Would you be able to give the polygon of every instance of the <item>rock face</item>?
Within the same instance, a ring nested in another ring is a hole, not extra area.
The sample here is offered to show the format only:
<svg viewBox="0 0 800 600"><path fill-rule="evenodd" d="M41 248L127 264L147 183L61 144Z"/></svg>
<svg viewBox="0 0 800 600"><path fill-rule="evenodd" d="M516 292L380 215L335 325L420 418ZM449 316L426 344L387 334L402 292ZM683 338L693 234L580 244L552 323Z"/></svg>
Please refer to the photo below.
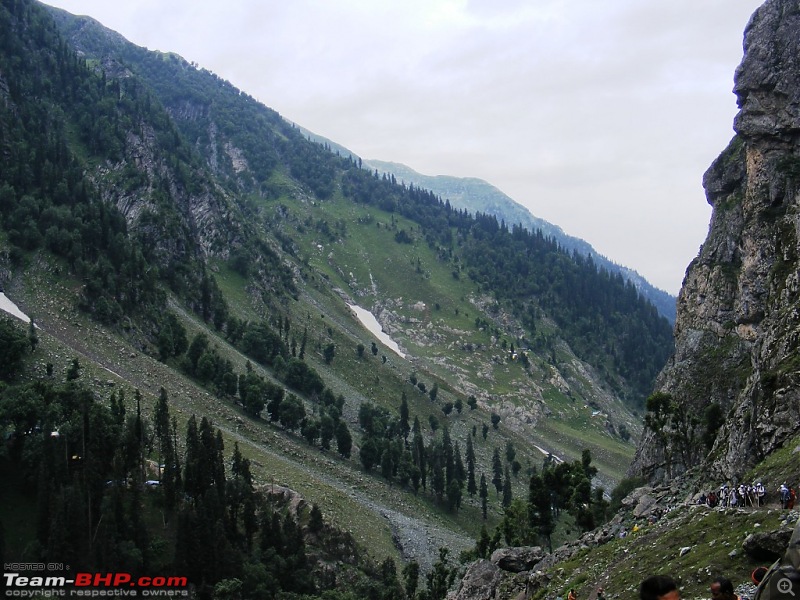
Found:
<svg viewBox="0 0 800 600"><path fill-rule="evenodd" d="M476 562L471 565L467 571L457 591L453 597L453 600L490 600L494 598L496 589L502 577L501 572L497 565L490 561L484 559Z"/></svg>
<svg viewBox="0 0 800 600"><path fill-rule="evenodd" d="M735 479L800 430L800 356L797 351L800 340L800 210L800 35L800 0L769 0L755 12L745 30L744 57L735 74L735 91L740 109L733 125L737 135L705 174L703 182L707 200L713 208L709 234L698 255L688 267L678 301L675 353L657 380L657 391L670 396L672 411L664 427L650 428L644 435L629 473L646 475L652 481L669 478L701 463L719 478ZM722 423L716 434L702 440L711 413L712 431Z"/></svg>
<svg viewBox="0 0 800 600"><path fill-rule="evenodd" d="M534 547L499 548L491 555L491 562L496 564L501 569L509 572L518 573L528 571L535 565L544 558L544 553L541 547Z"/></svg>
<svg viewBox="0 0 800 600"><path fill-rule="evenodd" d="M754 534L750 534L743 542L743 548L747 554L754 559L769 562L773 561L780 557L785 551L792 535L792 531L788 529L783 529L774 531Z"/></svg>

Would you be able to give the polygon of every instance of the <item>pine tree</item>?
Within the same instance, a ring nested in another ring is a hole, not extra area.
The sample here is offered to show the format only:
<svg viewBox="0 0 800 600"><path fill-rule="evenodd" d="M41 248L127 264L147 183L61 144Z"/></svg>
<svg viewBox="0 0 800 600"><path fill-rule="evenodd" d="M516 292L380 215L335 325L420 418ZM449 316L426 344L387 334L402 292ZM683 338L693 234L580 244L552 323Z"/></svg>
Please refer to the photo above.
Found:
<svg viewBox="0 0 800 600"><path fill-rule="evenodd" d="M67 372L66 377L66 381L72 381L76 380L80 377L81 367L78 359L74 358Z"/></svg>
<svg viewBox="0 0 800 600"><path fill-rule="evenodd" d="M168 404L168 394L164 387L160 387L159 396L154 410L153 421L155 437L159 454L162 455L164 447L169 444L170 438L170 420Z"/></svg>
<svg viewBox="0 0 800 600"><path fill-rule="evenodd" d="M512 500L512 490L511 479L508 466L506 464L504 472L503 492L502 499L502 506L506 508L510 507Z"/></svg>
<svg viewBox="0 0 800 600"><path fill-rule="evenodd" d="M308 527L310 532L315 533L319 533L322 529L324 525L323 515L322 512L317 504L313 504L311 509Z"/></svg>
<svg viewBox="0 0 800 600"><path fill-rule="evenodd" d="M380 462L381 460L381 473L384 478L388 480L391 479L394 467L394 463L392 458L392 454L387 444L382 452Z"/></svg>
<svg viewBox="0 0 800 600"><path fill-rule="evenodd" d="M414 464L419 470L420 483L423 489L427 489L426 485L427 479L426 475L427 471L427 459L425 446L421 431L421 426L418 417L415 417L413 427L412 456Z"/></svg>
<svg viewBox="0 0 800 600"><path fill-rule="evenodd" d="M455 441L454 450L455 464L454 473L454 477L458 484L460 490L463 490L466 478L466 471L461 456L459 443Z"/></svg>
<svg viewBox="0 0 800 600"><path fill-rule="evenodd" d="M452 584L456 574L456 570L449 567L447 563L447 556L449 552L448 548L443 547L439 549L439 559L434 563L433 568L427 575L427 600L443 600L446 596L449 588Z"/></svg>
<svg viewBox="0 0 800 600"><path fill-rule="evenodd" d="M552 512L550 493L542 477L535 473L530 477L529 488L529 498L528 496L530 525L533 530L546 539L551 553L552 553L552 545L551 536L555 525Z"/></svg>
<svg viewBox="0 0 800 600"><path fill-rule="evenodd" d="M418 561L412 560L403 567L402 573L404 580L404 585L407 598L411 599L415 598L419 580L420 569Z"/></svg>
<svg viewBox="0 0 800 600"><path fill-rule="evenodd" d="M478 558L488 559L491 554L491 538L490 538L485 524L483 524L481 529L480 536L476 544L476 553Z"/></svg>
<svg viewBox="0 0 800 600"><path fill-rule="evenodd" d="M30 347L31 352L35 351L39 342L37 330L33 317L30 317L28 331L28 340Z"/></svg>
<svg viewBox="0 0 800 600"><path fill-rule="evenodd" d="M165 521L170 520L176 507L178 495L178 485L179 477L177 463L176 452L173 442L167 394L166 390L162 387L154 411L153 421L158 452L161 484L160 488L164 498Z"/></svg>
<svg viewBox="0 0 800 600"><path fill-rule="evenodd" d="M404 440L407 440L410 431L409 418L409 408L405 391L402 392L400 411L400 426L401 434Z"/></svg>
<svg viewBox="0 0 800 600"><path fill-rule="evenodd" d="M498 495L499 495L502 490L503 484L503 467L498 448L495 448L493 453L492 464L493 475L492 482Z"/></svg>
<svg viewBox="0 0 800 600"><path fill-rule="evenodd" d="M482 515L484 520L488 519L487 518L488 498L488 488L486 478L484 474L481 474L480 483L480 490L479 492L481 500Z"/></svg>
<svg viewBox="0 0 800 600"><path fill-rule="evenodd" d="M445 485L449 486L451 482L455 479L455 460L453 447L448 427L444 427L442 431L442 451L445 470Z"/></svg>
<svg viewBox="0 0 800 600"><path fill-rule="evenodd" d="M381 596L381 600L405 600L405 594L401 584L397 576L397 569L394 561L391 557L387 557L380 565L381 581L383 589Z"/></svg>
<svg viewBox="0 0 800 600"><path fill-rule="evenodd" d="M508 440L506 443L505 456L506 454L506 461L510 464L514 462L516 455L516 451L512 441Z"/></svg>
<svg viewBox="0 0 800 600"><path fill-rule="evenodd" d="M307 341L307 328L304 328L303 334L301 342L300 349L298 356L300 360L304 360Z"/></svg>
<svg viewBox="0 0 800 600"><path fill-rule="evenodd" d="M474 497L478 490L475 478L475 454L472 440L472 436L468 435L467 438L466 452L467 468L467 491L470 496Z"/></svg>
<svg viewBox="0 0 800 600"><path fill-rule="evenodd" d="M336 424L332 417L326 412L320 418L320 445L323 450L329 450L331 441L335 435L336 429Z"/></svg>
<svg viewBox="0 0 800 600"><path fill-rule="evenodd" d="M214 441L212 459L213 471L213 482L220 500L220 502L224 502L226 489L226 476L224 464L224 444L222 434L220 430L216 429Z"/></svg>
<svg viewBox="0 0 800 600"><path fill-rule="evenodd" d="M118 396L113 391L110 400L110 407L112 418L115 428L115 430L118 436L122 434L125 422L125 411L124 390L120 388Z"/></svg>
<svg viewBox="0 0 800 600"><path fill-rule="evenodd" d="M348 428L345 422L340 420L336 426L336 433L337 449L340 455L344 458L350 458L352 447L352 437Z"/></svg>
<svg viewBox="0 0 800 600"><path fill-rule="evenodd" d="M201 475L199 472L200 467L199 463L200 457L200 442L196 419L195 415L191 415L187 422L187 426L185 444L184 475L183 480L185 493L195 501L201 495Z"/></svg>
<svg viewBox="0 0 800 600"><path fill-rule="evenodd" d="M432 480L432 489L438 501L442 500L446 488L445 459L441 443L433 441L428 451L430 469Z"/></svg>
<svg viewBox="0 0 800 600"><path fill-rule="evenodd" d="M461 488L457 479L452 479L449 484L447 484L447 498L448 510L460 509L462 494Z"/></svg>

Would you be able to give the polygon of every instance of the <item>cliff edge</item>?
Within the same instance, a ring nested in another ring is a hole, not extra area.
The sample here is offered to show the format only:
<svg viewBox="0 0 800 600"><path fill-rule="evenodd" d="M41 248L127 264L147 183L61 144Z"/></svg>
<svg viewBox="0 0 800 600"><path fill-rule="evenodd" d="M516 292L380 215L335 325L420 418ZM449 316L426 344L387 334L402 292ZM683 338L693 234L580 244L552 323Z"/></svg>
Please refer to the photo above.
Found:
<svg viewBox="0 0 800 600"><path fill-rule="evenodd" d="M744 57L736 71L734 90L740 110L734 121L735 137L704 175L703 184L712 213L708 236L698 255L688 267L679 297L675 329L676 351L656 381L656 392L648 402L647 427L628 474L646 476L651 480L668 479L694 467L706 468L717 479L736 479L800 431L800 304L800 264L798 248L800 215L800 0L768 0L753 15L744 32Z"/></svg>

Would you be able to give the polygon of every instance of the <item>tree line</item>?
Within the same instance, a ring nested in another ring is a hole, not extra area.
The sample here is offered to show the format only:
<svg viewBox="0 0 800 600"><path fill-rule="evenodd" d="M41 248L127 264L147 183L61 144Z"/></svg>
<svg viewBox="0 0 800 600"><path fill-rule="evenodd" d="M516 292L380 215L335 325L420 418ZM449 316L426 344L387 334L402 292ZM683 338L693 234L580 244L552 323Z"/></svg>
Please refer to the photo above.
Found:
<svg viewBox="0 0 800 600"><path fill-rule="evenodd" d="M227 450L223 434L208 418L191 415L183 426L171 412L168 394L163 387L150 408L138 389L131 396L122 388L102 399L82 382L80 363L74 359L61 380L50 367L44 379L23 379L24 365L37 343L12 321L0 318L0 351L4 360L0 384L0 429L6 441L0 449L0 472L15 491L12 501L29 505L34 516L25 539L6 542L7 515L19 513L16 506L0 515L0 560L70 564L72 570L129 573L133 576L183 576L199 598L312 599L442 600L457 574L444 549L425 577L414 560L399 569L391 557L377 563L352 537L327 522L317 504L294 510L289 503L255 480L250 462L237 443Z"/></svg>

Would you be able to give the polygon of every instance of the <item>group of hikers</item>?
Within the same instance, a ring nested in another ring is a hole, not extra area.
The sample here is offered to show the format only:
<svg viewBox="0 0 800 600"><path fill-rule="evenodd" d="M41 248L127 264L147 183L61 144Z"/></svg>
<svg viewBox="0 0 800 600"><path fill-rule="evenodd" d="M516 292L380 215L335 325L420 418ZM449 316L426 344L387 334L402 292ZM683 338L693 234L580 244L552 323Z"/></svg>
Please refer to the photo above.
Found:
<svg viewBox="0 0 800 600"><path fill-rule="evenodd" d="M726 484L721 486L718 491L713 490L707 494L702 493L698 500L698 504L704 504L710 507L760 507L766 505L767 491L762 481L756 481L752 485L742 484L729 486ZM793 509L797 498L797 493L795 489L789 486L784 482L777 490L778 496L783 509Z"/></svg>

